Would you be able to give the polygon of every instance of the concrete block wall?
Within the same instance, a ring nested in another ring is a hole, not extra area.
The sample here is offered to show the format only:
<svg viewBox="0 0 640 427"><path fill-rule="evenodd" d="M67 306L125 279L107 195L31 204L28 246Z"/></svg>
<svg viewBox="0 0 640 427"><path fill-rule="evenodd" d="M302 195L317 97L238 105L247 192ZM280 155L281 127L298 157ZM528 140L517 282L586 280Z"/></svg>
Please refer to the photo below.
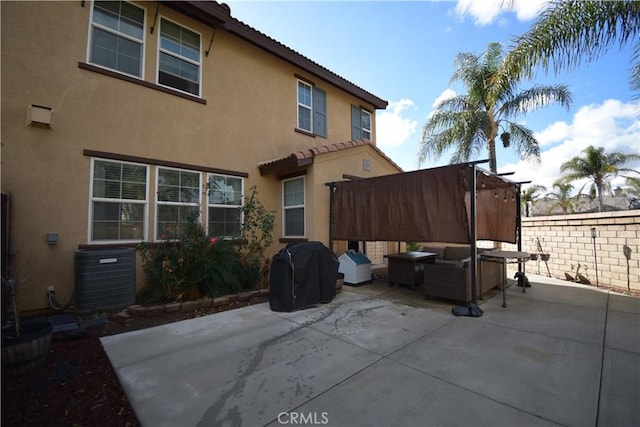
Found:
<svg viewBox="0 0 640 427"><path fill-rule="evenodd" d="M565 272L575 278L578 272L588 279L592 284L596 285L596 261L597 263L597 283L620 288L640 290L640 210L628 210L611 212L522 218L522 250L534 254L540 253L537 244L538 238L544 254L550 254L546 265L540 258L527 262L526 271L547 276L547 265L552 277L566 280ZM516 245L503 244L503 250L516 250ZM631 251L629 261L623 252L626 245ZM591 231L592 226L596 228L595 249Z"/></svg>

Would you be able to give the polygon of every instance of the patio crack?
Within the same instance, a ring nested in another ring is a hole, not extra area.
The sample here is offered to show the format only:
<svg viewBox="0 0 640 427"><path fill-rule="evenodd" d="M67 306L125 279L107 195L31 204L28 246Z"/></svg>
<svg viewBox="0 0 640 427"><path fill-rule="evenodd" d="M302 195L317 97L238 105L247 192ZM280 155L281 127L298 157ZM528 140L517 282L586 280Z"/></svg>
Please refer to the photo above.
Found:
<svg viewBox="0 0 640 427"><path fill-rule="evenodd" d="M284 334L270 339L260 344L245 369L238 377L233 385L228 391L224 392L220 398L205 411L197 425L201 427L226 424L235 425L242 425L242 421L241 414L237 406L228 409L222 420L218 418L229 399L233 396L241 395L246 385L247 379L255 372L262 361L267 350L269 348L290 335L300 330L316 323L324 320L332 315L341 304L336 304L328 307L326 311L315 318L302 323L298 324Z"/></svg>

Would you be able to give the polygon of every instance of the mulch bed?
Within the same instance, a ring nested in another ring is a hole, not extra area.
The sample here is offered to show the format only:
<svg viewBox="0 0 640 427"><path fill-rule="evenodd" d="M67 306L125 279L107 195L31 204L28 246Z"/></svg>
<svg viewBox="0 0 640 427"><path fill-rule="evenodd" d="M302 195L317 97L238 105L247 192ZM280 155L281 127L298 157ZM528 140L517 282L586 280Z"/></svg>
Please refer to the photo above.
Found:
<svg viewBox="0 0 640 427"><path fill-rule="evenodd" d="M106 324L85 329L82 336L54 337L48 356L42 364L22 372L2 370L2 426L111 426L140 426L139 422L100 343L100 337L151 327L237 308L267 301L267 297L258 297L247 301L230 304L221 308L200 309L196 311L165 313L143 316L124 316L111 313Z"/></svg>

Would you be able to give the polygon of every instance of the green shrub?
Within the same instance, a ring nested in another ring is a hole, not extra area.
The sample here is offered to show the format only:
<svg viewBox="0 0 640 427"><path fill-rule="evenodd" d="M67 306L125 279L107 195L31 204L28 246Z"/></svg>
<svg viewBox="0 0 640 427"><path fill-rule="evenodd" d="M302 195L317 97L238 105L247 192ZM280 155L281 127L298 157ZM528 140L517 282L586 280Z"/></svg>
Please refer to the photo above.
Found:
<svg viewBox="0 0 640 427"><path fill-rule="evenodd" d="M243 220L240 236L234 240L225 240L206 235L196 216L188 219L188 224L183 234L176 240L171 240L168 236L176 235L168 229L163 238L163 242L151 243L144 242L139 245L145 277L145 285L138 294L138 301L144 303L159 303L186 301L200 298L205 296L214 297L256 288L264 284L268 261L264 255L264 251L272 242L271 234L273 229L275 216L273 212L267 211L258 199L256 189L252 187L242 206Z"/></svg>
<svg viewBox="0 0 640 427"><path fill-rule="evenodd" d="M421 249L421 247L419 243L415 242L406 242L406 249L408 252L415 251L420 251Z"/></svg>

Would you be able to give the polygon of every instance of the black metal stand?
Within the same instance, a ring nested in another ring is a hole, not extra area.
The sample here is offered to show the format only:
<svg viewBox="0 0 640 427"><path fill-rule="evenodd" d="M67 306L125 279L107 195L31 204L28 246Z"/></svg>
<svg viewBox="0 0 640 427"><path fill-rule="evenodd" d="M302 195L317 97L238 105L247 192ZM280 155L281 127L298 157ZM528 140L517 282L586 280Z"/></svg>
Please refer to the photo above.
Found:
<svg viewBox="0 0 640 427"><path fill-rule="evenodd" d="M471 162L470 161L471 171L470 194L470 252L471 297L472 301L465 307L452 307L452 313L457 316L481 317L484 311L477 306L477 246L476 217L477 173L476 166L477 164L489 162L489 159Z"/></svg>

